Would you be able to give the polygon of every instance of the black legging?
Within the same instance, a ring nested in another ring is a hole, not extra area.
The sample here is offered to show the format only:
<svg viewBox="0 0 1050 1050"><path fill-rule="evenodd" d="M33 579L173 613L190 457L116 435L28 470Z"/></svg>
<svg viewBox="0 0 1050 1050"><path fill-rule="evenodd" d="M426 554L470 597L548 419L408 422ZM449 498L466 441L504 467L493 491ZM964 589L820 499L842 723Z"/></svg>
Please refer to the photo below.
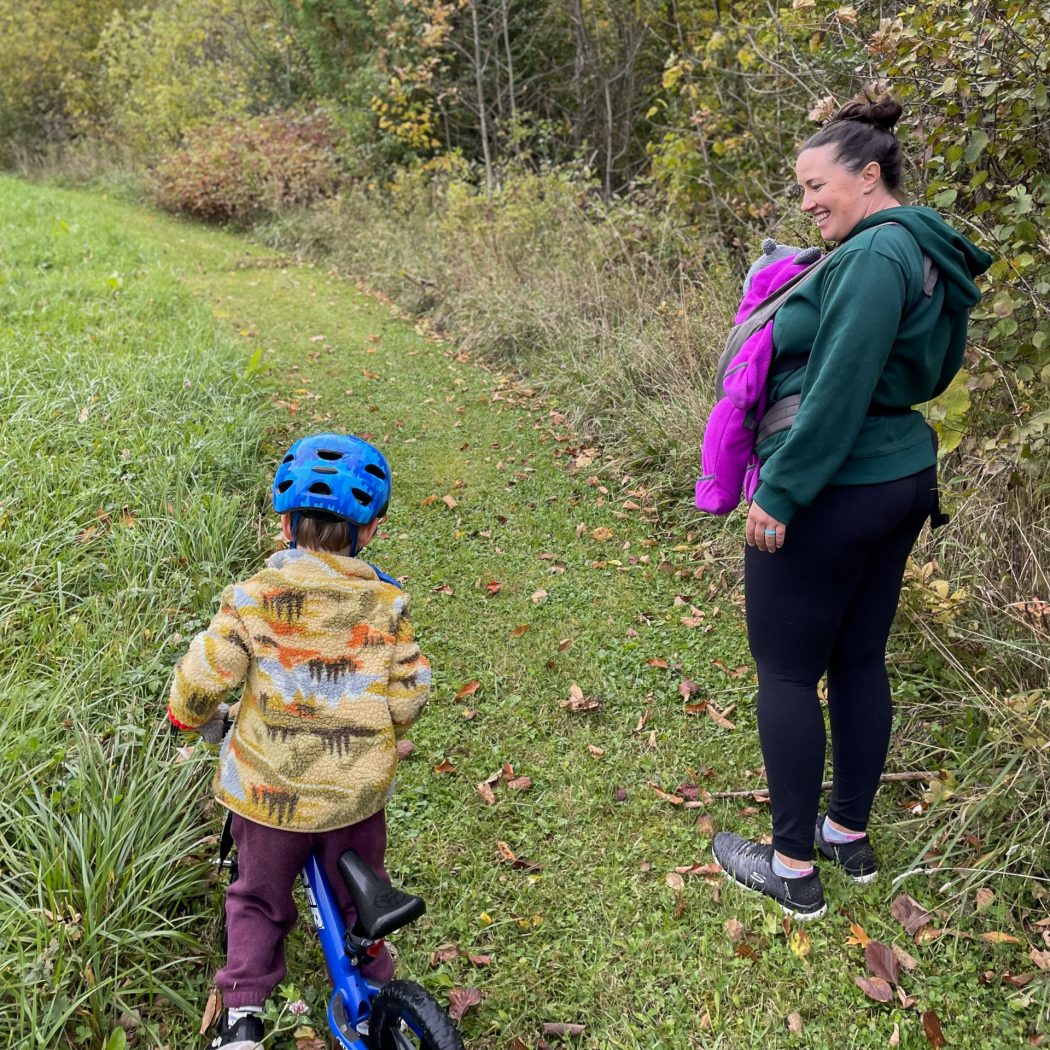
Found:
<svg viewBox="0 0 1050 1050"><path fill-rule="evenodd" d="M826 671L831 729L834 785L828 810L831 819L851 829L865 829L888 749L892 712L885 662L885 645L897 606L906 559L933 505L936 474L933 467L906 478L874 485L828 487L789 523L783 548L772 554L748 547L745 556L746 614L750 648L758 667L758 726L770 793L774 847L788 857L806 861L814 855L814 833L825 761L826 734L816 685Z"/></svg>

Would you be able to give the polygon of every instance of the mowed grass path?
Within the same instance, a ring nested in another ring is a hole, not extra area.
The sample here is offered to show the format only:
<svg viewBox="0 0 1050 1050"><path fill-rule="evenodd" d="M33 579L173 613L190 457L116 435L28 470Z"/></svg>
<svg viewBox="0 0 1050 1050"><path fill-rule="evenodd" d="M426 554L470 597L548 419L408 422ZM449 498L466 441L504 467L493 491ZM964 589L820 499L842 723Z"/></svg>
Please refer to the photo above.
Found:
<svg viewBox="0 0 1050 1050"><path fill-rule="evenodd" d="M252 375L235 408L207 421L225 439L254 451L265 426L258 462L241 461L240 495L193 551L208 567L182 566L196 586L172 605L156 643L165 658L134 687L161 712L166 674L187 635L210 613L222 573L247 574L272 547L275 531L267 507L273 461L295 435L327 428L370 434L388 453L396 474L392 514L368 556L406 582L422 647L434 663L435 687L389 811L393 876L428 899L428 917L396 938L402 975L420 979L441 999L453 988L478 988L483 1000L461 1023L470 1048L538 1047L545 1021L584 1024L573 1045L598 1048L883 1047L898 1024L901 1047L927 1045L919 1012L867 1001L852 979L865 972L862 949L849 943L852 921L880 940L907 945L919 964L901 983L938 1015L952 1046L1016 1045L1027 1024L1012 988L978 984L980 971L1024 966L1010 944L977 944L949 936L917 949L889 914L889 880L861 892L828 871L832 914L803 935L782 925L780 914L708 875L674 870L709 863L713 829L768 833L768 813L745 799L690 808L662 797L759 786L753 686L741 621L737 539L713 523L699 523L691 536L661 534L650 517L645 492L566 433L555 407L421 332L340 277L281 258L240 239L99 199L4 184L5 195L33 198L39 215L66 222L75 215L83 238L118 230L156 280L167 279L212 311L217 341ZM140 1045L188 1046L193 1038L189 1004L203 1003L215 955L187 958L177 1003L122 1002L143 1012ZM297 939L291 977L315 1005L323 991L319 961L306 938ZM219 891L209 890L193 905L202 940L213 930ZM151 761L185 778L164 738L146 737ZM185 477L194 499L215 504L216 472ZM236 518L254 539L231 554L227 536ZM204 796L208 758L197 754L189 765ZM475 789L507 765L514 770L492 785L494 805ZM451 943L463 954L433 965L430 953ZM133 385L149 370L148 354L125 377ZM702 710L704 700L729 717L731 729ZM178 445L182 420L172 420L170 440ZM167 529L162 512L149 528ZM795 1012L802 1032L788 1031Z"/></svg>

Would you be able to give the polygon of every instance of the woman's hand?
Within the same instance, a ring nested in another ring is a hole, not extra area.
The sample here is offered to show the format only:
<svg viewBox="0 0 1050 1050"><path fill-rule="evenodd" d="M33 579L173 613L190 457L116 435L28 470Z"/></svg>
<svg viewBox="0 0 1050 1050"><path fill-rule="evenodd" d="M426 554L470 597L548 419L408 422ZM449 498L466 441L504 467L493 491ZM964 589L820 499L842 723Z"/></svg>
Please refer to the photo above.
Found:
<svg viewBox="0 0 1050 1050"><path fill-rule="evenodd" d="M783 546L786 532L786 526L766 513L756 502L752 500L746 523L746 541L748 545L772 553Z"/></svg>

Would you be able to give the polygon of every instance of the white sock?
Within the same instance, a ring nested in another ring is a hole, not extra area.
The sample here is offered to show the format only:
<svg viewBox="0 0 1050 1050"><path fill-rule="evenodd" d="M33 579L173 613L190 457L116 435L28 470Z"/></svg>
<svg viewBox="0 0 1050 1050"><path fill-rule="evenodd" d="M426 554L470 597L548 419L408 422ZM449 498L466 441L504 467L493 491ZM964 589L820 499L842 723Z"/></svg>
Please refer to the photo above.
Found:
<svg viewBox="0 0 1050 1050"><path fill-rule="evenodd" d="M840 831L832 826L829 818L826 816L823 823L821 834L825 841L835 844L844 844L854 842L866 837L866 833L849 833Z"/></svg>
<svg viewBox="0 0 1050 1050"><path fill-rule="evenodd" d="M228 1008L227 1013L228 1022L234 1025L238 1020L251 1015L261 1015L263 1012L263 1006L249 1005L236 1008Z"/></svg>

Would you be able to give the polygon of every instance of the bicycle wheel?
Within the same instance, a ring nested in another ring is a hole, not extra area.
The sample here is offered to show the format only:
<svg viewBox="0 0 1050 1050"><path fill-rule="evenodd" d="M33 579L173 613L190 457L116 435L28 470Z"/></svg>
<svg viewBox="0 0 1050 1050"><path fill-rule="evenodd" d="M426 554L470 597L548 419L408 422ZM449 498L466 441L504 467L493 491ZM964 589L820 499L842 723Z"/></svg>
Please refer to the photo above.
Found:
<svg viewBox="0 0 1050 1050"><path fill-rule="evenodd" d="M445 1010L418 984L405 981L392 981L382 987L371 1005L368 1040L369 1050L464 1050L464 1045L458 1032Z"/></svg>

